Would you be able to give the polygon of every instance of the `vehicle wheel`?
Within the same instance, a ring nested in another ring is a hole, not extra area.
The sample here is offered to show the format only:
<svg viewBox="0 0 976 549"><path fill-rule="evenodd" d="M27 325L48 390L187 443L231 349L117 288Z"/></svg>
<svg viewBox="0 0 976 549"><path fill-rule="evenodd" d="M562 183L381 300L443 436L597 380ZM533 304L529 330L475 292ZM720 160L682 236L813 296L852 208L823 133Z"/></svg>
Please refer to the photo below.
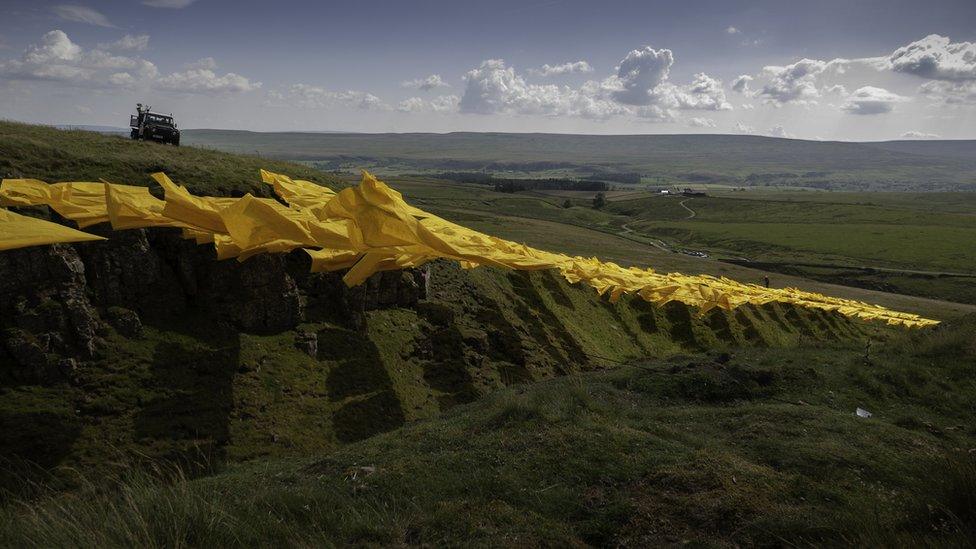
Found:
<svg viewBox="0 0 976 549"><path fill-rule="evenodd" d="M132 131L131 129L130 138L133 140L137 140L139 136L138 134L138 130L134 129Z"/></svg>
<svg viewBox="0 0 976 549"><path fill-rule="evenodd" d="M177 147L180 146L180 139L177 135L172 141L172 144Z"/></svg>

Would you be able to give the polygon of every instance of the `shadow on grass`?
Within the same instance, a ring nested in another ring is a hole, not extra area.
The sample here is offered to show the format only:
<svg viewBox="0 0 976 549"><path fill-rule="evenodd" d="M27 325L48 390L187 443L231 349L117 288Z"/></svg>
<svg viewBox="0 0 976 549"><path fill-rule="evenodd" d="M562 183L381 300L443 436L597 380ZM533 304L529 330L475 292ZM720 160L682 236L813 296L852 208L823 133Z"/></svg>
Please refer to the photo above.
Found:
<svg viewBox="0 0 976 549"><path fill-rule="evenodd" d="M336 438L341 442L350 442L367 438L379 433L391 430L403 425L405 417L401 402L394 389L393 384L377 347L363 333L337 328L327 328L318 333L320 360L334 361L336 365L328 372L327 387L329 399L342 405L334 412L333 422Z"/></svg>

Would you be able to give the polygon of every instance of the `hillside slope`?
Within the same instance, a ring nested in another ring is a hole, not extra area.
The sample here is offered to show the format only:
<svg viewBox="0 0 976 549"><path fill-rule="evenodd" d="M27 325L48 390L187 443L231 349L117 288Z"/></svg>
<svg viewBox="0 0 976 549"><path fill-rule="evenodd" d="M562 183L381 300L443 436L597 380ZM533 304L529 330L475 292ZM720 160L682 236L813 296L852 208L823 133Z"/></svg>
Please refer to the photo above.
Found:
<svg viewBox="0 0 976 549"><path fill-rule="evenodd" d="M52 494L26 505L0 506L0 545L82 546L539 546L806 546L967 547L976 535L976 433L973 410L976 387L975 317L928 333L902 334L870 352L843 344L802 345L792 349L741 349L731 356L693 354L664 361L644 361L605 372L591 372L508 389L445 414L321 455L285 460L273 459L237 466L209 478L189 481L179 473L121 475L118 489L102 490L103 481L74 495ZM855 416L858 406L874 412L870 419Z"/></svg>
<svg viewBox="0 0 976 549"><path fill-rule="evenodd" d="M678 182L803 186L836 189L940 190L976 188L976 161L972 158L929 154L925 151L890 150L870 144L810 141L742 135L602 135L466 133L428 134L266 133L226 130L187 130L184 135L184 142L233 152L254 153L289 160L317 161L332 168L374 167L383 174L446 170L504 172L508 171L599 178L600 174L636 172L649 182L671 185Z"/></svg>
<svg viewBox="0 0 976 549"><path fill-rule="evenodd" d="M629 298L614 306L598 299L590 288L570 285L553 273L512 273L489 269L462 271L448 263L434 265L429 294L425 296L415 272L376 274L363 288L346 289L336 274L311 274L305 253L259 256L244 262L216 262L211 246L197 246L170 230L103 231L105 242L14 250L0 254L0 426L5 434L0 449L7 460L35 462L45 468L105 466L139 456L193 462L202 458L215 462L324 450L439 413L505 386L606 367L643 357L743 346L790 346L802 340L841 341L885 336L886 330L833 315L779 306L713 312L702 319L678 304L659 309ZM96 135L7 124L1 162L34 177L64 180L75 166L92 179L95 169L124 180L158 168L181 174L196 190L238 192L252 189L250 170L264 161L184 147L176 148ZM298 166L275 163L276 169L322 181L321 176ZM102 163L86 167L89 158Z"/></svg>
<svg viewBox="0 0 976 549"><path fill-rule="evenodd" d="M164 147L154 143L132 141L125 137L105 135L79 130L60 130L56 128L0 121L0 178L34 178L49 182L72 181L97 181L104 179L114 183L147 186L151 183L149 174L160 171L165 172L195 193L219 196L239 196L247 192L261 196L270 196L270 190L259 181L259 169L280 170L304 179L335 186L337 181L323 173L300 165L240 154L231 154L192 147Z"/></svg>

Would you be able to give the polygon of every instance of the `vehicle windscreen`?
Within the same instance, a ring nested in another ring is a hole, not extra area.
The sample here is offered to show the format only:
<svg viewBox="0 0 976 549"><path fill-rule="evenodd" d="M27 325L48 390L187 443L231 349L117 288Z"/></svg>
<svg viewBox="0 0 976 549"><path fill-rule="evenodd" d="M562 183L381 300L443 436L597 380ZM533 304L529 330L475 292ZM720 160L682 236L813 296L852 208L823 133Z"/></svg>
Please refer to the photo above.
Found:
<svg viewBox="0 0 976 549"><path fill-rule="evenodd" d="M149 115L147 118L147 122L155 124L166 125L173 125L173 121L171 117L158 116L154 115Z"/></svg>

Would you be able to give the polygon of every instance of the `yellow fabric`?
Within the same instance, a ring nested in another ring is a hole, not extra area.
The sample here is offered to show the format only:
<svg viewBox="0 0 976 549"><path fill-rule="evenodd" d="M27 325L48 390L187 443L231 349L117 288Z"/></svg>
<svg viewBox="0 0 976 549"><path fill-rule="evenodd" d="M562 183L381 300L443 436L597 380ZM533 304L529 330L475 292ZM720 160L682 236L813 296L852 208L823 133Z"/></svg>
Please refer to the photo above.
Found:
<svg viewBox="0 0 976 549"><path fill-rule="evenodd" d="M287 176L266 171L262 169L260 173L263 182L273 186L275 193L293 207L310 210L315 214L321 211L324 207L336 194L330 189L305 180L293 180Z"/></svg>
<svg viewBox="0 0 976 549"><path fill-rule="evenodd" d="M33 179L4 179L0 185L0 205L8 206L47 205L64 218L74 221L82 228L92 225L109 221L106 209L105 194L103 183L81 182L66 182L49 185L41 181Z"/></svg>
<svg viewBox="0 0 976 549"><path fill-rule="evenodd" d="M115 229L159 226L183 228L183 236L202 244L213 242L220 259L237 257L240 262L258 253L279 253L303 247L311 255L313 271L348 270L343 279L352 287L379 271L419 266L438 258L454 259L467 269L486 265L521 270L556 269L571 283L586 283L613 302L629 292L659 306L675 300L696 307L703 313L715 308L729 310L744 304L760 305L771 302L781 302L910 327L928 326L938 322L874 305L793 289L771 289L706 275L689 276L677 273L659 273L651 269L627 268L593 258L574 257L543 251L468 229L405 203L402 195L364 171L361 184L336 193L325 187L262 170L261 177L287 205L250 195L239 198L197 197L162 173L151 175L164 189L165 200L156 199L144 188L104 183L60 183L52 185L30 179L4 180L0 188L0 203L15 206L47 204L67 218L84 225L108 220ZM69 240L85 233L48 223L65 231L63 240L40 239L37 243Z"/></svg>
<svg viewBox="0 0 976 549"><path fill-rule="evenodd" d="M17 214L4 209L0 209L0 251L47 244L103 240L104 238L73 229L68 227L47 221Z"/></svg>

